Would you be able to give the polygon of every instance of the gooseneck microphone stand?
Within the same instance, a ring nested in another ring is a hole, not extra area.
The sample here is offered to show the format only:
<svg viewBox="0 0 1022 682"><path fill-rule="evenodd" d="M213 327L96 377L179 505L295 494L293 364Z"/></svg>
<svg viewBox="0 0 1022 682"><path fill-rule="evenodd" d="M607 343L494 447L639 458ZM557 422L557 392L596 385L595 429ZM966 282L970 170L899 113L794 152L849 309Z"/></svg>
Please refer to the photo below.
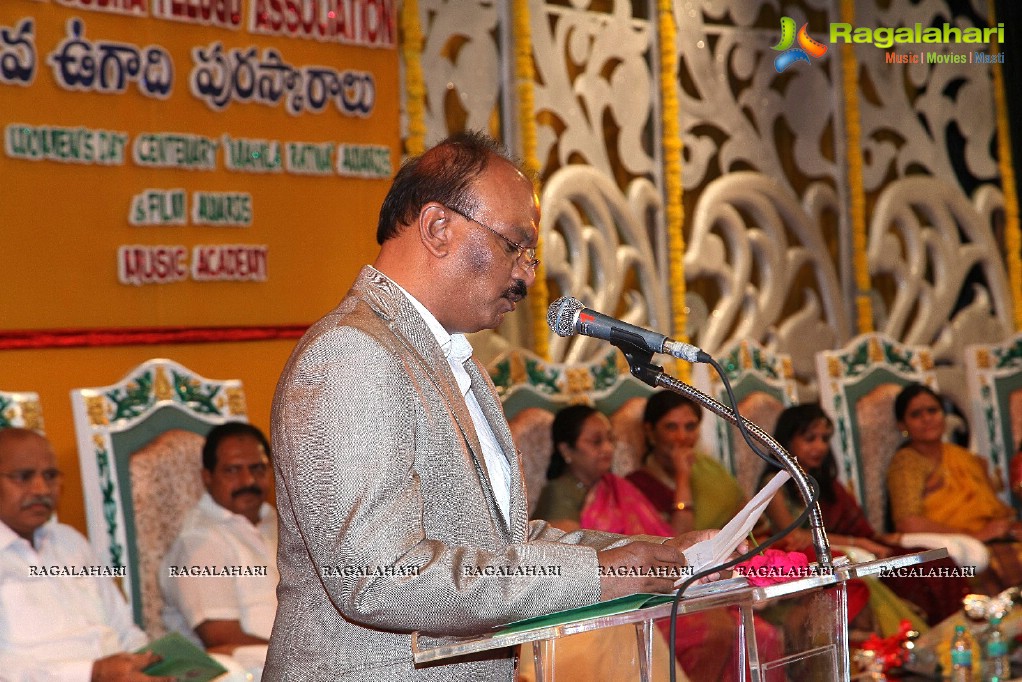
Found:
<svg viewBox="0 0 1022 682"><path fill-rule="evenodd" d="M625 338L610 338L610 343L620 349L627 359L632 375L654 388L662 387L689 398L739 428L746 437L750 436L770 450L773 459L756 452L776 467L782 468L791 476L805 504L809 507L808 522L819 567L830 570L833 566L829 540L826 534L819 505L815 498L809 479L797 461L767 433L754 423L740 416L731 408L717 401L691 386L665 373L662 367L652 364L652 352L636 345Z"/></svg>

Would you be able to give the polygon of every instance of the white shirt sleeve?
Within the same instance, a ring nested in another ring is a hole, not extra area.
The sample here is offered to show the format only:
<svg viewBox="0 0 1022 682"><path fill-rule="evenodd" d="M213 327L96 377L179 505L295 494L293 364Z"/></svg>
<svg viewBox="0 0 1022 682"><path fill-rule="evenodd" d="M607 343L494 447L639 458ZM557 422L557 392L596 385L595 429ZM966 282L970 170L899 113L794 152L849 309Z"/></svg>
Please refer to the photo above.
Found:
<svg viewBox="0 0 1022 682"><path fill-rule="evenodd" d="M219 539L217 533L185 533L178 538L168 553L160 579L166 599L174 604L184 618L188 626L193 629L201 623L211 620L241 620L242 612L232 581L226 577L196 577L185 575L173 575L167 572L177 572L181 568L209 566L217 567L238 562L230 554L230 544Z"/></svg>
<svg viewBox="0 0 1022 682"><path fill-rule="evenodd" d="M0 659L0 681L5 682L90 682L93 664L92 660L76 660L55 662L41 662L34 656L19 654L12 652L1 652Z"/></svg>
<svg viewBox="0 0 1022 682"><path fill-rule="evenodd" d="M135 624L126 601L110 577L37 576L31 573L33 566L52 567L98 566L103 565L83 536L72 528L55 523L45 529L45 541L36 555L26 546L8 545L0 554L0 681L29 682L56 680L71 682L91 679L93 661L123 651L132 651L146 644L146 636Z"/></svg>

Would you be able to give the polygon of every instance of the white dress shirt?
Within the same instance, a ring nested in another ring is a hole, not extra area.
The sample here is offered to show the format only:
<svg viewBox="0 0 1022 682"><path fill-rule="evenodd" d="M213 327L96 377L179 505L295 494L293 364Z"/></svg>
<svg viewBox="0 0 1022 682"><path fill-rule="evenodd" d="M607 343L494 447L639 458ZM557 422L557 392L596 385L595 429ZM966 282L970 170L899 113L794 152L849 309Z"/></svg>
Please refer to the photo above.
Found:
<svg viewBox="0 0 1022 682"><path fill-rule="evenodd" d="M180 534L166 554L160 568L159 581L165 602L163 613L164 623L168 629L179 632L202 648L203 644L193 630L196 626L207 620L238 620L244 633L269 640L276 609L276 588L279 578L276 563L277 537L277 518L275 510L269 504L263 503L258 524L254 525L247 518L218 505L207 491L186 518ZM265 569L265 575L232 575L198 576L182 575L186 570L207 568L214 570L237 567L248 573L261 573Z"/></svg>
<svg viewBox="0 0 1022 682"><path fill-rule="evenodd" d="M478 437L482 448L487 471L497 504L504 518L505 523L509 524L510 504L510 463L503 451L471 388L471 379L463 364L470 360L473 350L471 344L463 334L449 334L430 311L426 308L412 295L395 283L395 286L403 292L423 318L439 344L451 368L460 390L465 399Z"/></svg>
<svg viewBox="0 0 1022 682"><path fill-rule="evenodd" d="M111 573L112 569L102 565L83 535L53 518L34 532L34 546L0 521L0 680L14 682L90 680L93 661L119 652L132 651L146 644L146 635L134 624L129 607L110 576L66 575L71 572ZM37 575L44 570L51 575ZM55 570L65 575L52 575Z"/></svg>

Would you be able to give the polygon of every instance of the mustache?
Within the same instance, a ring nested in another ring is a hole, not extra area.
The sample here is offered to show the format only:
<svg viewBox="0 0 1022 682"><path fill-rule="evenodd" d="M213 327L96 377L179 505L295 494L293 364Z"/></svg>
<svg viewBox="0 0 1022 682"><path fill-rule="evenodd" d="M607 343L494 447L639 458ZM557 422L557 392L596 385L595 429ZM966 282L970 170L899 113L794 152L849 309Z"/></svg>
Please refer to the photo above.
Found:
<svg viewBox="0 0 1022 682"><path fill-rule="evenodd" d="M515 302L522 300L527 296L527 288L524 281L520 279L516 279L511 286L506 289L503 295L503 297Z"/></svg>
<svg viewBox="0 0 1022 682"><path fill-rule="evenodd" d="M55 501L52 495L36 495L25 499L21 504L21 510L37 504L41 504L46 506L51 510L53 510L55 506Z"/></svg>
<svg viewBox="0 0 1022 682"><path fill-rule="evenodd" d="M231 493L233 499L241 495L246 494L252 494L261 496L264 492L262 488L256 484L251 486L244 487L236 490Z"/></svg>

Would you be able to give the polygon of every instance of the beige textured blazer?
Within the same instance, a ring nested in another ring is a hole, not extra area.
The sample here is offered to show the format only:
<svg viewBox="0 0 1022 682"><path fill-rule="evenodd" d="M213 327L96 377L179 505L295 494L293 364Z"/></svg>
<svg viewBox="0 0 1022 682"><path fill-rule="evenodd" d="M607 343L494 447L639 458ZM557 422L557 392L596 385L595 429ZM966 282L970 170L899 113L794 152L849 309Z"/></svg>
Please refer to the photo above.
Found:
<svg viewBox="0 0 1022 682"><path fill-rule="evenodd" d="M409 632L420 631L435 636L478 634L501 623L598 601L600 591L596 551L625 541L618 536L589 531L565 535L541 522L529 522L520 460L491 382L473 358L466 363L475 394L511 464L510 529L497 507L470 414L442 351L423 319L399 289L376 269L365 267L341 305L312 326L298 344L282 373L273 402L272 429L280 537L278 607L264 674L265 680L446 680L511 680L513 673L512 651L502 650L471 659L416 668L412 662ZM557 566L556 571L527 568Z"/></svg>

